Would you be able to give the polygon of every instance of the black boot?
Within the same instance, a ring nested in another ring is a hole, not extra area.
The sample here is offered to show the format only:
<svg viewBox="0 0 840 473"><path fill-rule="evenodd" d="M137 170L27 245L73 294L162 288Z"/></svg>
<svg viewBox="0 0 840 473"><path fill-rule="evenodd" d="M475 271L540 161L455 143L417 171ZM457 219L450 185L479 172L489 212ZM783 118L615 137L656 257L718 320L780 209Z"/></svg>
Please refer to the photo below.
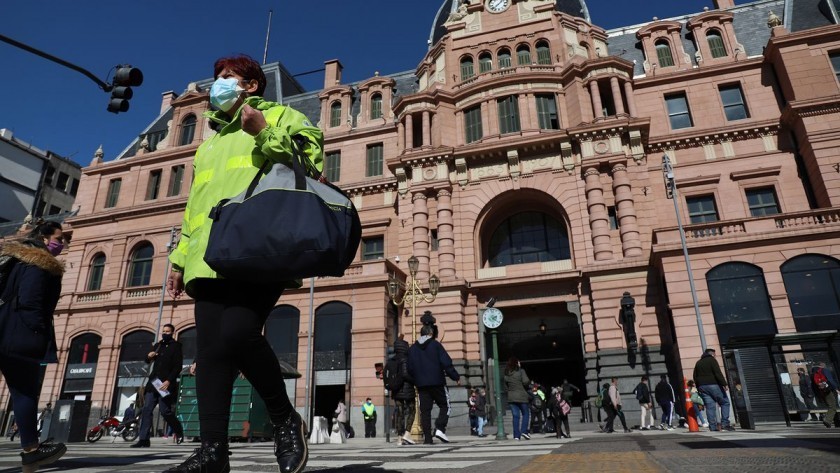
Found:
<svg viewBox="0 0 840 473"><path fill-rule="evenodd" d="M227 444L222 442L202 442L202 446L194 450L193 454L184 461L181 465L167 469L164 473L230 473L229 457L230 453Z"/></svg>
<svg viewBox="0 0 840 473"><path fill-rule="evenodd" d="M148 439L144 440L140 439L142 440L139 440L135 443L130 446L132 448L146 448L150 447L150 442Z"/></svg>
<svg viewBox="0 0 840 473"><path fill-rule="evenodd" d="M275 453L281 473L299 473L303 471L308 459L308 447L305 435L305 428L301 416L296 412L292 411L288 419L274 426Z"/></svg>

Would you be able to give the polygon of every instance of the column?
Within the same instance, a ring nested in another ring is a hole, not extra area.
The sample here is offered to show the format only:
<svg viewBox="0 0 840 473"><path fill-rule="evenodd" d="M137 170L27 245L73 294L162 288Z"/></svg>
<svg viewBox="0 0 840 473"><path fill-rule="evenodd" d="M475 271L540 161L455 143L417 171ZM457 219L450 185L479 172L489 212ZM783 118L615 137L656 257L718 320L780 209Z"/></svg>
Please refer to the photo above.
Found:
<svg viewBox="0 0 840 473"><path fill-rule="evenodd" d="M404 125L401 120L397 125L398 135L398 153L401 154L405 149L405 129Z"/></svg>
<svg viewBox="0 0 840 473"><path fill-rule="evenodd" d="M430 277L429 266L429 236L427 196L421 192L417 192L412 195L413 209L413 254L419 261L419 267L417 275L418 280L425 281Z"/></svg>
<svg viewBox="0 0 840 473"><path fill-rule="evenodd" d="M628 111L631 117L637 117L637 111L634 97L634 93L632 85L629 80L624 82L625 95L626 97L628 107Z"/></svg>
<svg viewBox="0 0 840 473"><path fill-rule="evenodd" d="M413 136L413 118L411 114L407 114L405 117L405 150L414 149Z"/></svg>
<svg viewBox="0 0 840 473"><path fill-rule="evenodd" d="M592 96L592 103L595 120L602 119L604 118L603 112L603 108L600 96L600 92L597 80L593 80L589 83L591 98Z"/></svg>
<svg viewBox="0 0 840 473"><path fill-rule="evenodd" d="M450 189L440 189L437 194L437 206L438 240L439 244L438 249L439 267L440 277L443 279L455 277L455 258L454 235L454 227L452 207L452 194Z"/></svg>
<svg viewBox="0 0 840 473"><path fill-rule="evenodd" d="M594 250L594 257L596 261L607 260L612 259L612 251L609 230L609 222L607 210L603 196L603 190L600 180L600 174L597 168L593 167L586 170L584 174L587 203Z"/></svg>
<svg viewBox="0 0 840 473"><path fill-rule="evenodd" d="M427 147L431 145L431 134L430 111L422 111L422 136L423 142L419 145Z"/></svg>
<svg viewBox="0 0 840 473"><path fill-rule="evenodd" d="M642 255L642 248L630 180L625 163L619 163L612 166L613 188L616 206L616 217L619 223L619 228L622 244L622 249L624 257L633 257Z"/></svg>
<svg viewBox="0 0 840 473"><path fill-rule="evenodd" d="M615 106L617 116L625 115L625 112L619 81L617 77L612 77L610 80L613 98Z"/></svg>

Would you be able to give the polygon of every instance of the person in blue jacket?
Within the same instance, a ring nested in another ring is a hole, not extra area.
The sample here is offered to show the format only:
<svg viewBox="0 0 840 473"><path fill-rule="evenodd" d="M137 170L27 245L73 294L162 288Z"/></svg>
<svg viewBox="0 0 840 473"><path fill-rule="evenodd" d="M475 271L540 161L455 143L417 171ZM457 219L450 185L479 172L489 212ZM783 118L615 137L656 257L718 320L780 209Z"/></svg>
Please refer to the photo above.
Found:
<svg viewBox="0 0 840 473"><path fill-rule="evenodd" d="M39 442L37 423L38 413L37 408L40 389L40 366L41 362L54 363L58 362L53 321L53 313L59 299L64 265L56 257L63 250L64 240L61 225L55 222L45 222L37 225L27 238L20 242L5 242L0 250L0 344L0 370L10 390L15 417L20 435L22 466L27 470L55 462L66 452L66 446L62 443Z"/></svg>
<svg viewBox="0 0 840 473"><path fill-rule="evenodd" d="M445 433L451 408L449 394L446 384L444 374L461 385L460 375L455 369L451 358L445 349L434 337L434 328L432 324L422 326L419 339L409 348L408 361L408 370L418 391L420 404L420 422L424 436L424 444L433 444L433 436L445 443L450 442ZM439 412L435 424L434 436L431 428L431 412L433 403L437 405Z"/></svg>

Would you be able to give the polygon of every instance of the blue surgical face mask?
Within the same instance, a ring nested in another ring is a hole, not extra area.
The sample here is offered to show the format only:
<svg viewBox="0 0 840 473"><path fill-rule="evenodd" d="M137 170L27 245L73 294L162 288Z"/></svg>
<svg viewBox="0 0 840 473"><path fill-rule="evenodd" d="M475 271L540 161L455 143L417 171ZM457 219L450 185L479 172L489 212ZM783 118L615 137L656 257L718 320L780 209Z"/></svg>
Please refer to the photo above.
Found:
<svg viewBox="0 0 840 473"><path fill-rule="evenodd" d="M211 87L210 92L210 100L212 105L224 112L228 112L233 107L240 95L245 90L238 85L239 81L235 78L218 78Z"/></svg>

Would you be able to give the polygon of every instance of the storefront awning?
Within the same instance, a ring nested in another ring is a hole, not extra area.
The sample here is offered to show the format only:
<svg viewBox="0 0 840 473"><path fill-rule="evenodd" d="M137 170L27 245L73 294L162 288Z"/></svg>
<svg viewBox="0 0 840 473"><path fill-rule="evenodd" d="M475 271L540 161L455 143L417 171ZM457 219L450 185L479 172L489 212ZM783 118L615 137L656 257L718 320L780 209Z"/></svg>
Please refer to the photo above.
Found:
<svg viewBox="0 0 840 473"><path fill-rule="evenodd" d="M726 348L741 348L756 347L783 346L804 344L823 343L830 344L837 338L838 330L830 330L828 331L798 332L781 334L740 337L731 337L726 344Z"/></svg>

